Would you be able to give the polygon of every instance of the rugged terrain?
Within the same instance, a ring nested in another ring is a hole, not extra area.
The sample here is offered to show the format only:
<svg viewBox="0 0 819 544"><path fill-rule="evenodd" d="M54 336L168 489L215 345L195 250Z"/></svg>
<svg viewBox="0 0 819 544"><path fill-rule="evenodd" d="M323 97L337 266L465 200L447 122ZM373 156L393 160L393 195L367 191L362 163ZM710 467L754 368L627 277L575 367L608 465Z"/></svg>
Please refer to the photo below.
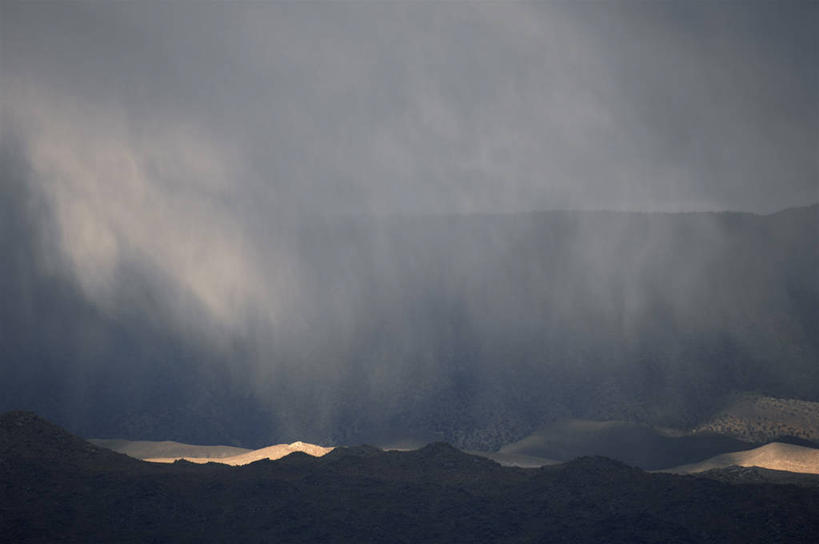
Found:
<svg viewBox="0 0 819 544"><path fill-rule="evenodd" d="M695 431L717 433L749 441L761 442L774 440L783 437L790 437L819 445L819 402L811 402L803 400L777 398L755 394L739 394L729 398L724 407L707 420L698 425Z"/></svg>
<svg viewBox="0 0 819 544"><path fill-rule="evenodd" d="M800 485L773 485L754 472L754 484L743 480L741 475L697 477L647 473L603 457L588 457L540 469L507 468L439 442L414 451L386 452L372 447L338 448L319 458L296 452L277 461L260 461L236 468L222 464L148 463L89 444L28 412L11 412L0 417L0 534L14 542L151 541L208 542L228 541L247 542L480 542L809 542L819 531L819 486L807 479Z"/></svg>

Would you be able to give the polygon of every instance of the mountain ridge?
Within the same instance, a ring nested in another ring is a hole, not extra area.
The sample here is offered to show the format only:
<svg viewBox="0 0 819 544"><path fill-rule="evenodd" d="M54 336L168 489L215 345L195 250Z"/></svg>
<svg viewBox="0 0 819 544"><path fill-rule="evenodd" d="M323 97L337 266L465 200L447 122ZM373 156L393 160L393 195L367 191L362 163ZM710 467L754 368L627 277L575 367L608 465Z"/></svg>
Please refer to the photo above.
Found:
<svg viewBox="0 0 819 544"><path fill-rule="evenodd" d="M50 541L167 541L190 542L256 541L299 542L470 542L490 540L512 544L535 541L588 543L665 542L811 542L819 528L819 485L773 485L730 474L723 479L741 479L742 485L719 480L717 473L705 477L652 474L603 457L584 457L565 464L533 469L505 468L492 461L463 453L447 444L435 443L413 451L382 451L367 447L339 448L321 458L297 452L275 461L265 459L243 466L179 462L170 464L149 463L111 452L99 456L100 449L35 416L0 415L0 534L19 543ZM93 462L87 463L86 451L98 452ZM69 462L53 464L61 456Z"/></svg>

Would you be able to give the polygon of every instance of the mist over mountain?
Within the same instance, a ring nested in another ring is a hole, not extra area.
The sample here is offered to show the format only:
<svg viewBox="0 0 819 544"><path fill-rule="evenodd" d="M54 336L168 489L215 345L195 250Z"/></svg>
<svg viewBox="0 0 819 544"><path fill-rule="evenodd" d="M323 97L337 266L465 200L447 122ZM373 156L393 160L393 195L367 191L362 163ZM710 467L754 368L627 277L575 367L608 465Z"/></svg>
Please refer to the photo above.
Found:
<svg viewBox="0 0 819 544"><path fill-rule="evenodd" d="M446 2L40 2L1 0L0 5L0 539L13 541L542 542L814 542L819 522L819 3L813 0Z"/></svg>
<svg viewBox="0 0 819 544"><path fill-rule="evenodd" d="M27 184L25 158L6 147L3 157L3 231L3 351L1 408L31 408L86 436L164 439L255 447L299 439L326 444L360 443L403 434L445 439L464 447L491 449L519 439L553 418L616 419L690 428L720 409L733 392L753 391L776 397L819 401L819 275L819 206L791 209L770 215L734 213L633 213L561 211L503 214L307 218L287 234L298 279L286 312L274 326L259 318L239 333L200 323L185 330L170 317L169 300L195 314L198 301L179 293L158 269L146 268L136 254L117 266L114 301L101 308L64 269L49 245L55 243L47 206Z"/></svg>
<svg viewBox="0 0 819 544"><path fill-rule="evenodd" d="M819 166L815 160L819 130L819 4L751 2L319 3L115 4L2 2L0 14L0 409L31 409L84 437L229 445L250 448L300 441L324 445L445 441L469 449L493 450L566 420L615 420L652 436L656 427L719 429L738 439L775 440L785 433L813 441L812 409L790 426L728 411L741 392L789 407L819 400Z"/></svg>

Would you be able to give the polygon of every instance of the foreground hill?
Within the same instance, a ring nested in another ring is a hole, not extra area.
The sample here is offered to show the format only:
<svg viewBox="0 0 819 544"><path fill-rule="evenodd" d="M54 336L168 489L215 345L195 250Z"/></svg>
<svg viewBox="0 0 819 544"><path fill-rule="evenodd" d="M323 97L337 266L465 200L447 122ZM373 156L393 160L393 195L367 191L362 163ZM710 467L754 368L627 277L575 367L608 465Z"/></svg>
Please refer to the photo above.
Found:
<svg viewBox="0 0 819 544"><path fill-rule="evenodd" d="M757 467L774 470L813 474L819 474L819 449L811 448L790 444L774 442L751 450L722 454L697 463L679 466L668 470L669 472L682 473L695 473L732 466L749 467Z"/></svg>
<svg viewBox="0 0 819 544"><path fill-rule="evenodd" d="M30 476L35 477L38 468L59 471L77 469L98 470L110 468L121 469L129 469L141 466L138 461L127 456L93 444L71 434L30 412L14 411L0 414L0 466L4 471L15 470L31 471Z"/></svg>
<svg viewBox="0 0 819 544"><path fill-rule="evenodd" d="M471 456L440 442L409 452L385 452L371 447L337 448L320 459L298 452L276 461L265 460L234 468L223 464L147 463L95 447L26 412L0 415L0 534L12 542L161 541L186 542L508 542L611 542L810 542L819 532L819 487L746 483L740 486L711 478L648 473L605 458L588 457L541 469L505 468L488 459Z"/></svg>

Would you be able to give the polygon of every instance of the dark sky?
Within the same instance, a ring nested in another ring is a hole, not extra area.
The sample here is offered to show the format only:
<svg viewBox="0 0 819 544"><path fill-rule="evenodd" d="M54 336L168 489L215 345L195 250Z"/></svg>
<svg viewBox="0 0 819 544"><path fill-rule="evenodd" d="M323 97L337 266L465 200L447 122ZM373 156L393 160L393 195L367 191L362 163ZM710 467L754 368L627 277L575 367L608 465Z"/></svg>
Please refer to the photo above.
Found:
<svg viewBox="0 0 819 544"><path fill-rule="evenodd" d="M268 400L288 375L305 387L289 429L299 438L314 408L331 423L333 391L350 391L382 410L389 397L448 383L458 395L480 379L468 401L489 408L505 355L482 369L461 370L461 361L495 361L496 353L473 354L484 346L519 346L518 336L560 338L564 322L607 336L601 345L620 345L656 328L676 339L675 329L656 326L656 308L695 329L728 326L747 316L767 316L773 299L791 313L791 293L768 268L786 261L803 275L812 265L771 256L786 244L748 234L749 246L732 247L738 237L729 219L702 218L642 233L639 219L543 219L494 215L535 210L738 211L765 213L819 202L819 2L803 2L40 2L0 2L0 188L5 214L0 241L10 279L0 285L15 302L0 317L33 338L17 342L49 353L79 385L57 383L79 400L104 377L109 358L129 365L138 358L105 328L133 322L186 342L255 387ZM156 385L147 369L165 360L151 353L134 366L133 397L146 402ZM748 328L732 353L760 353L753 343L769 330ZM54 277L68 283L54 291L75 293L61 311L46 287ZM714 281L715 264L724 262L743 288ZM39 323L45 322L63 342L38 337ZM208 398L187 384L168 394ZM568 351L580 361L589 341L584 338ZM701 317L699 303L731 309ZM683 355L671 355L676 371L691 366ZM94 319L68 317L80 305ZM796 324L812 320L794 309ZM76 355L65 355L64 345L78 346Z"/></svg>

